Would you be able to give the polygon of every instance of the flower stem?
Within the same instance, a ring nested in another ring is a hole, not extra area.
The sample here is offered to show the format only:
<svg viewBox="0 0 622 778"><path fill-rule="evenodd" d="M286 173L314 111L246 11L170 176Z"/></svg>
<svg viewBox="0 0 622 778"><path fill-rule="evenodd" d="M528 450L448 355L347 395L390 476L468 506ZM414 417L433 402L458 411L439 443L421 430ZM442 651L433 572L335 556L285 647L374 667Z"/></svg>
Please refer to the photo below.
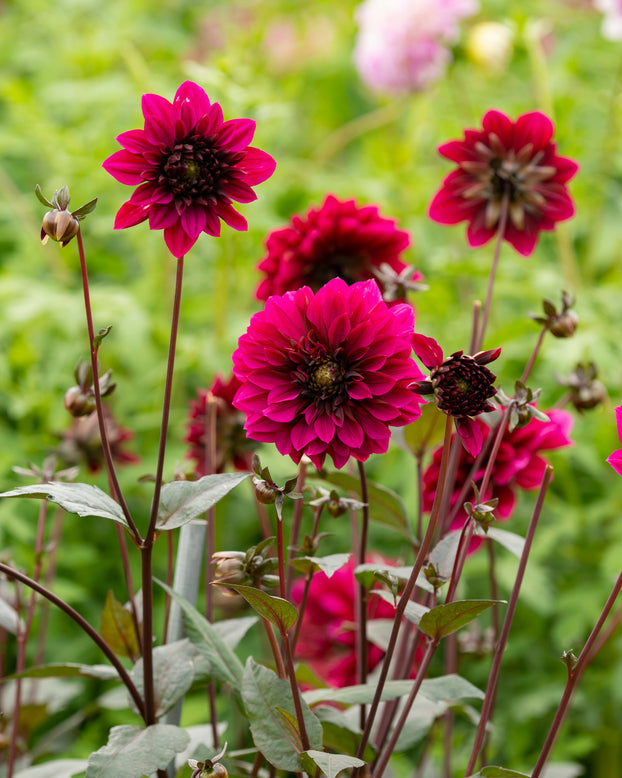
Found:
<svg viewBox="0 0 622 778"><path fill-rule="evenodd" d="M541 330L538 339L522 375L520 380L524 385L528 379L537 358L540 349L547 331L548 331L548 324L545 324Z"/></svg>
<svg viewBox="0 0 622 778"><path fill-rule="evenodd" d="M472 751L465 774L467 776L472 774L484 741L486 730L496 693L496 689L503 655L506 646L518 599L531 547L547 490L553 476L553 468L549 464L546 468L533 511L520 560L515 582L512 591L500 637L496 644L492 666L489 677L479 722Z"/></svg>
<svg viewBox="0 0 622 778"><path fill-rule="evenodd" d="M380 675L377 682L375 694L370 709L357 753L357 757L361 758L369 741L373 725L379 706L382 694L395 648L400 627L401 620L411 595L415 587L417 579L429 551L439 517L441 504L445 483L452 433L453 417L447 416L444 441L440 468L439 483L436 493L427 529L412 570L396 608L393 627L389 640Z"/></svg>
<svg viewBox="0 0 622 778"><path fill-rule="evenodd" d="M73 608L45 587L22 573L1 562L0 563L0 572L4 573L8 578L20 581L46 598L72 618L100 649L117 671L122 681L125 685L133 699L141 715L146 722L143 702L131 678L108 644L88 622Z"/></svg>
<svg viewBox="0 0 622 778"><path fill-rule="evenodd" d="M473 353L476 353L482 349L486 327L488 322L490 311L494 286L503 238L507 221L509 205L509 196L507 191L502 198L497 236L491 269L490 271L486 298L476 339Z"/></svg>
<svg viewBox="0 0 622 778"><path fill-rule="evenodd" d="M290 638L292 655L295 656L295 651L299 636L305 612L310 587L313 576L313 570L310 570L307 574L305 585L301 601L298 610L298 616L294 631ZM322 504L316 508L311 537L312 544L315 539L319 526L319 522L324 506Z"/></svg>
<svg viewBox="0 0 622 778"><path fill-rule="evenodd" d="M289 599L293 582L293 575L294 571L291 563L295 555L295 548L298 543L303 506L303 500L295 500L293 510L292 527L290 537L290 547L288 557L286 592L286 598ZM299 493L303 493L306 477L306 465L303 458L299 465L298 478L295 490Z"/></svg>
<svg viewBox="0 0 622 778"><path fill-rule="evenodd" d="M94 394L101 442L103 450L105 463L109 479L113 486L112 497L118 501L132 533L135 543L140 543L141 537L131 515L125 500L117 477L107 432L99 383L98 358L97 358L99 346L95 344L95 339L87 269L81 230L77 229L77 242L80 261L90 352Z"/></svg>
<svg viewBox="0 0 622 778"><path fill-rule="evenodd" d="M310 750L310 744L304 720L300 695L300 690L296 679L292 653L288 637L287 630L281 629L281 641L284 650L287 674L290 684L299 731L303 751Z"/></svg>
<svg viewBox="0 0 622 778"><path fill-rule="evenodd" d="M365 586L358 581L358 608L357 631L356 635L357 645L358 679L360 684L365 684L367 680L368 656L367 633L367 592ZM367 479L364 462L357 461L361 489L362 515L362 524L358 550L358 564L365 564L369 519L369 500ZM366 705L360 704L360 725L362 729L365 727Z"/></svg>

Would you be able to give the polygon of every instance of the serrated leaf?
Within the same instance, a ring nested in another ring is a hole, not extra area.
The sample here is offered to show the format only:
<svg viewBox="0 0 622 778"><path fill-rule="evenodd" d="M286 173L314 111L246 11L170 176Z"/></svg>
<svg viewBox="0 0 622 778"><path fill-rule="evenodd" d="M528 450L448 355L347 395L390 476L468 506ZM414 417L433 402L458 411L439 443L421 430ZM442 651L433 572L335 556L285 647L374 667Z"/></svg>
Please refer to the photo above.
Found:
<svg viewBox="0 0 622 778"><path fill-rule="evenodd" d="M113 668L107 665L91 665L72 663L59 663L33 667L21 673L3 677L2 681L12 680L18 678L41 678L62 677L66 678L79 677L85 677L94 678L102 680L119 680L118 672Z"/></svg>
<svg viewBox="0 0 622 778"><path fill-rule="evenodd" d="M394 492L374 482L368 482L369 514L371 520L391 527L396 530L409 541L413 541L413 535L408 521L406 508L400 496ZM339 487L345 491L360 494L360 483L358 479L343 472L337 471L329 473L322 473L322 480Z"/></svg>
<svg viewBox="0 0 622 778"><path fill-rule="evenodd" d="M116 654L134 659L140 654L140 646L134 620L131 614L121 603L116 600L112 591L108 591L103 611L101 615L100 630L102 636Z"/></svg>
<svg viewBox="0 0 622 778"><path fill-rule="evenodd" d="M496 766L487 766L471 777L472 778L476 778L476 776L480 776L483 778L530 778L527 774Z"/></svg>
<svg viewBox="0 0 622 778"><path fill-rule="evenodd" d="M251 474L238 472L208 475L195 481L174 481L163 485L162 490L156 526L158 531L175 529L201 516L240 483Z"/></svg>
<svg viewBox="0 0 622 778"><path fill-rule="evenodd" d="M0 497L25 497L46 499L57 504L69 513L74 513L82 517L95 516L109 519L129 528L125 517L119 504L108 495L96 486L83 483L52 482L25 486L6 492L0 493Z"/></svg>
<svg viewBox="0 0 622 778"><path fill-rule="evenodd" d="M404 614L408 620L417 625L419 624L423 616L431 610L428 607L410 600L406 605ZM395 607L393 595L389 592L384 590L372 590L370 594L376 595L391 605Z"/></svg>
<svg viewBox="0 0 622 778"><path fill-rule="evenodd" d="M138 778L166 768L175 755L184 750L189 741L189 735L182 729L173 725L156 724L145 728L124 725L114 727L110 730L108 743L90 756L85 778Z"/></svg>
<svg viewBox="0 0 622 778"><path fill-rule="evenodd" d="M155 581L177 601L182 610L185 626L190 640L205 660L209 662L212 676L218 680L231 683L235 690L239 691L244 670L242 664L231 648L227 645L213 625L209 623L201 613L185 599L177 594L169 587L154 577Z"/></svg>
<svg viewBox="0 0 622 778"><path fill-rule="evenodd" d="M351 557L351 554L339 553L320 557L313 557L305 556L297 558L292 561L292 566L300 572L304 573L320 571L324 572L329 579L335 572L346 564Z"/></svg>
<svg viewBox="0 0 622 778"><path fill-rule="evenodd" d="M351 768L361 767L367 763L355 757L339 754L333 754L311 749L303 753L310 759L314 765L318 767L327 778L334 778L344 770Z"/></svg>
<svg viewBox="0 0 622 778"><path fill-rule="evenodd" d="M277 627L282 632L286 632L296 621L298 617L297 611L294 605L282 598L271 595L252 587L241 585L226 584L226 588L231 589L242 595L252 608L261 616Z"/></svg>
<svg viewBox="0 0 622 778"><path fill-rule="evenodd" d="M79 759L60 759L29 767L14 774L14 778L71 778L78 773L83 772L87 767L87 761Z"/></svg>
<svg viewBox="0 0 622 778"><path fill-rule="evenodd" d="M185 694L190 688L194 680L195 672L193 657L195 656L196 649L188 639L184 639L162 646L156 647L153 651L153 665L154 693L156 709L156 717L159 717L171 709ZM141 657L135 664L131 674L138 692L143 696L143 661Z"/></svg>
<svg viewBox="0 0 622 778"><path fill-rule="evenodd" d="M249 720L254 743L270 763L278 769L300 772L302 768L298 738L293 736L285 722L281 710L295 717L295 711L290 684L285 679L281 679L272 671L256 663L250 656L245 666L242 684L242 700ZM311 746L315 749L320 749L322 745L322 725L305 702L301 701L305 726Z"/></svg>
<svg viewBox="0 0 622 778"><path fill-rule="evenodd" d="M424 615L420 620L419 627L428 636L435 638L443 637L452 633L471 621L484 611L496 604L506 603L500 600L463 600L437 606Z"/></svg>

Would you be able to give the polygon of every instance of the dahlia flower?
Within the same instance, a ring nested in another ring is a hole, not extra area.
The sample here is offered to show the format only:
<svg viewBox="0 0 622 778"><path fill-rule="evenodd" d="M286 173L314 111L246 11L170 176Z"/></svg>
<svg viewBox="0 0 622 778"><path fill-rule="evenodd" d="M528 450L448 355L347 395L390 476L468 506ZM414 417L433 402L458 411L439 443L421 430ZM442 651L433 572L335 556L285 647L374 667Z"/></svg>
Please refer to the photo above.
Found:
<svg viewBox="0 0 622 778"><path fill-rule="evenodd" d="M614 451L606 460L619 474L622 475L622 449ZM618 406L615 410L618 435L622 443L622 406Z"/></svg>
<svg viewBox="0 0 622 778"><path fill-rule="evenodd" d="M618 0L594 0L594 7L605 14L601 28L602 36L610 40L615 41L622 40L622 3Z"/></svg>
<svg viewBox="0 0 622 778"><path fill-rule="evenodd" d="M355 11L360 30L354 49L354 63L363 81L374 91L393 93L419 91L425 89L442 75L452 58L448 46L456 42L459 36L459 20L476 12L478 8L477 0L364 0Z"/></svg>
<svg viewBox="0 0 622 778"><path fill-rule="evenodd" d="M98 472L104 463L104 454L100 434L97 412L94 411L88 415L73 418L70 426L62 435L62 439L55 451L66 465L78 465L85 464L90 472ZM139 457L124 447L125 443L134 437L132 431L119 425L108 408L104 406L104 416L107 434L113 460L119 465L136 463L140 461Z"/></svg>
<svg viewBox="0 0 622 778"><path fill-rule="evenodd" d="M303 616L295 655L306 662L317 676L330 686L339 688L357 684L356 637L356 593L355 562L351 560L346 565L340 568L329 577L323 572L318 572L313 575ZM368 601L367 612L368 619L393 618L396 611L391 604L376 596L371 596ZM372 671L381 660L385 653L377 646L368 642L368 672ZM304 580L298 579L292 589L292 600L297 605L301 602L304 589Z"/></svg>
<svg viewBox="0 0 622 778"><path fill-rule="evenodd" d="M217 375L209 389L198 389L197 399L190 401L188 430L185 440L190 446L187 457L195 461L195 471L198 476L205 476L208 472L206 461L206 444L208 403L213 401L215 408L215 459L212 472L221 473L229 463L239 470L251 470L252 451L257 448L257 444L247 438L244 432L244 415L233 406L233 397L241 384L234 375L227 382Z"/></svg>
<svg viewBox="0 0 622 778"><path fill-rule="evenodd" d="M494 511L496 519L505 520L509 519L516 505L516 495L519 489L532 490L539 487L548 462L540 452L552 450L572 445L570 434L573 424L573 417L569 412L562 410L546 411L549 421L532 418L525 426L516 428L510 432L506 427L498 454L494 464L489 488L486 494L480 494L480 502L495 497L500 501ZM461 449L455 480L456 485L451 501L452 508L459 498L463 485L472 481L479 483L483 477L486 465L485 460L474 474L470 473L476 457ZM423 475L423 510L431 510L440 474L442 447L438 447L433 453L431 462ZM480 418L473 420L483 440L493 433L491 427ZM460 527L464 520L464 515L457 517L454 528ZM497 412L494 419L500 419Z"/></svg>
<svg viewBox="0 0 622 778"><path fill-rule="evenodd" d="M395 220L380 216L377 206L357 206L355 200L340 201L333 195L328 195L320 208L312 208L302 217L295 214L287 227L273 231L266 240L266 254L257 269L265 275L257 290L257 299L266 300L272 295L293 291L307 284L315 293L329 280L338 276L350 284L373 278L383 287L378 277L381 266L386 265L397 274L408 268L399 257L410 244L409 232L397 229ZM420 274L414 273L411 280L420 278Z"/></svg>
<svg viewBox="0 0 622 778"><path fill-rule="evenodd" d="M476 456L482 448L483 438L479 426L472 417L495 409L488 401L497 392L493 385L496 377L485 365L498 358L501 348L478 353L472 356L464 355L462 351L455 352L445 360L440 345L434 339L415 333L412 339L415 352L424 365L431 371L427 380L417 382L414 388L419 394L433 394L438 409L454 418L457 431L461 438L463 445L471 455Z"/></svg>
<svg viewBox="0 0 622 778"><path fill-rule="evenodd" d="M411 339L414 323L413 309L404 303L388 308L375 281L359 282L349 286L341 278L331 280L315 294L307 287L268 299L264 310L254 315L233 356L234 373L242 384L232 403L247 415L245 428L249 437L257 441L274 442L281 455L290 455L297 464L305 453L319 470L329 454L336 467L341 468L351 456L360 461L388 449L391 427L408 424L419 416L421 400L408 386L422 377L411 355Z"/></svg>
<svg viewBox="0 0 622 778"><path fill-rule="evenodd" d="M150 229L163 229L166 245L175 257L182 257L191 249L201 232L216 236L220 235L220 220L237 230L247 230L247 221L232 207L232 201L244 203L257 199L252 187L272 176L276 162L266 153L249 145L255 131L255 122L248 119L223 120L222 109L218 103L211 103L205 91L195 83L186 81L178 89L172 103L159 95L145 94L141 100L145 127L123 133L116 138L124 148L116 152L103 163L103 167L121 183L138 187L127 202L118 211L114 225L115 229L130 227L148 219Z"/></svg>
<svg viewBox="0 0 622 778"><path fill-rule="evenodd" d="M540 231L552 231L557 222L574 216L574 205L565 186L578 170L576 162L556 154L556 145L552 142L553 124L544 114L537 112L523 114L514 123L500 111L489 111L484 116L481 130L465 130L464 139L447 142L439 147L439 153L457 164L457 168L448 175L429 206L429 217L442 224L454 224L468 220L467 241L474 247L485 244L499 231L504 198L507 198L507 217L502 238L508 242L522 255L529 256L535 248Z"/></svg>

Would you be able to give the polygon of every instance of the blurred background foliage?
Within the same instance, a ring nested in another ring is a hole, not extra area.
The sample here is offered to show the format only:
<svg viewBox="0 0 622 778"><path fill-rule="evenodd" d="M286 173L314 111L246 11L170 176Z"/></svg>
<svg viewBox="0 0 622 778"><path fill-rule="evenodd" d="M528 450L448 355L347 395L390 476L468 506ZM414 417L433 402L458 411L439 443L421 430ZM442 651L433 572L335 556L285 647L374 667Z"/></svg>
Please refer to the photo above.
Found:
<svg viewBox="0 0 622 778"><path fill-rule="evenodd" d="M259 189L259 201L242 208L250 226L247 234L224 229L221 239L200 239L187 261L166 477L186 464L184 440L188 400L218 372L229 374L231 352L257 305L254 294L265 235L331 192L378 206L414 236L406 260L422 271L430 288L416 297L418 327L451 351L467 348L473 297L483 298L493 245L472 251L466 244L463 225L448 229L427 219L426 207L449 168L435 147L479 123L484 112L493 106L513 116L539 108L554 118L560 154L579 160L582 169L570 186L578 214L552 234L543 234L533 255L525 260L504 245L486 347L504 346L496 371L509 394L539 334L528 312L540 313L543 296L558 304L563 288L576 296L580 327L572 341L546 340L530 384L542 387L541 408L551 407L565 391L555 380L581 362L595 361L610 398L606 405L576 417L573 449L555 454L556 475L542 520L504 665L491 750L495 762L527 771L535 760L564 684L563 649L579 650L607 596L622 559L622 483L603 460L618 446L612 408L622 402L620 216L622 181L622 49L600 35L601 16L587 0L481 0L481 12L465 22L449 73L426 92L399 98L373 95L360 81L352 63L355 0L159 0L54 0L4 0L0 5L0 329L0 485L4 490L23 482L10 468L41 463L71 422L62 404L76 362L89 357L76 246L39 245L42 207L33 194L37 182L47 196L67 183L74 208L97 196L98 208L83 224L96 327L113 326L100 352L102 369L112 368L118 387L109 404L119 423L135 433L128 447L142 458L122 471L121 478L138 521L145 521L151 488L137 480L155 466L175 264L158 233L143 226L113 233L114 213L131 192L106 174L100 163L118 148L115 135L142 124L140 94L151 91L171 98L183 79L195 80L223 107L225 118L250 117L258 121L254 144L276 157L277 173ZM622 636L616 632L583 681L555 752L555 759L582 762L587 776L622 776ZM124 599L115 533L107 523L69 516L63 522L55 590L97 625L107 589ZM38 504L7 500L0 505L0 556L31 571ZM246 548L260 538L250 496L243 489L219 508L218 547ZM102 661L62 615L52 613L45 661ZM470 35L482 21L500 21L513 33L508 63L493 69L480 62ZM413 462L394 447L386 457L369 460L371 477L401 492L414 517ZM120 721L118 714L88 712L77 730L55 744L65 755L84 756L104 743L107 726ZM466 566L464 594L487 596L487 559L482 552ZM383 529L372 532L372 543L389 555L407 554L400 538ZM508 595L517 561L500 550L498 564L502 594ZM508 529L524 534L534 497L524 494ZM292 476L295 467L265 446L261 455L279 478ZM484 686L489 660L466 659L460 672ZM348 526L332 521L332 549L348 550ZM101 691L94 681L69 703L78 710ZM187 705L185 723L205 721L203 701ZM162 538L156 573L165 573L166 541ZM13 654L10 642L4 670L10 671ZM81 473L105 487L104 477Z"/></svg>

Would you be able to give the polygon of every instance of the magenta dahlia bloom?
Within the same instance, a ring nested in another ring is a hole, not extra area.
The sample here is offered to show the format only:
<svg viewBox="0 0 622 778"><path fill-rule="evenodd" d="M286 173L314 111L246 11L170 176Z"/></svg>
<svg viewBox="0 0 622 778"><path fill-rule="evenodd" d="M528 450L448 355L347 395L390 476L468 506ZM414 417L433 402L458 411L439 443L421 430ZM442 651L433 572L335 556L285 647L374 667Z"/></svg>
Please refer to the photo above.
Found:
<svg viewBox="0 0 622 778"><path fill-rule="evenodd" d="M287 227L273 231L268 237L266 243L267 253L258 266L258 270L265 275L257 290L257 299L266 300L272 295L293 291L307 285L315 292L332 278L339 277L349 283L375 278L382 288L378 273L383 265L387 265L397 276L408 267L399 257L410 244L409 232L398 229L394 220L380 216L378 206L358 206L353 199L342 201L330 193L319 208L312 208L302 217L295 214ZM409 280L416 280L422 276L415 272Z"/></svg>
<svg viewBox="0 0 622 778"><path fill-rule="evenodd" d="M486 494L480 494L480 503L493 497L499 500L493 514L499 520L508 520L515 509L517 492L521 489L532 490L540 486L548 462L542 455L542 451L553 450L572 445L570 435L573 425L573 416L565 410L552 410L546 412L549 422L533 418L523 427L517 427L511 432L506 428L498 455L494 464L489 488ZM479 485L484 474L486 462L483 462L475 474L470 473L476 457L461 448L455 482L456 486L451 501L452 508L459 498L463 485L472 481ZM442 445L433 451L432 460L423 475L423 503L425 511L431 510L440 475L442 449ZM484 441L492 432L491 427L480 418L474 420ZM464 522L464 514L460 513L452 528L457 530ZM472 498L472 492L471 488L463 500ZM499 419L498 412L493 418Z"/></svg>
<svg viewBox="0 0 622 778"><path fill-rule="evenodd" d="M447 142L439 147L439 153L457 164L457 168L446 177L441 188L430 204L429 217L442 224L454 224L468 220L467 239L473 248L485 244L499 231L504 197L508 204L507 219L502 237L524 256L529 256L535 248L540 231L552 231L558 221L569 219L574 215L574 206L566 186L578 169L577 163L556 153L556 145L551 141L554 129L551 121L541 112L524 113L514 122L501 112L493 110L485 113L482 130L465 130L464 139Z"/></svg>
<svg viewBox="0 0 622 778"><path fill-rule="evenodd" d="M257 199L252 187L272 176L276 163L268 154L249 145L255 131L255 122L248 119L223 120L222 109L218 103L211 103L205 91L193 82L186 81L178 89L172 103L159 95L145 94L141 100L145 127L123 133L116 138L124 148L110 156L102 166L121 183L138 187L129 200L118 211L114 225L115 229L131 227L148 219L150 229L163 229L166 245L175 257L182 257L190 250L202 232L215 236L220 236L220 220L237 230L247 230L247 221L233 208L232 201L244 203Z"/></svg>
<svg viewBox="0 0 622 778"><path fill-rule="evenodd" d="M195 461L195 470L198 476L205 476L208 472L206 458L208 411L208 403L213 402L215 409L215 459L211 472L222 473L228 464L239 470L251 470L252 452L258 447L255 442L247 438L244 429L245 415L233 406L233 397L241 385L238 379L232 375L227 382L218 374L208 389L198 389L197 400L190 400L190 407L187 434L185 440L190 446L187 457Z"/></svg>
<svg viewBox="0 0 622 778"><path fill-rule="evenodd" d="M614 451L606 460L615 470L618 474L622 475L622 449ZM618 435L622 443L622 406L618 406L615 410Z"/></svg>
<svg viewBox="0 0 622 778"><path fill-rule="evenodd" d="M415 352L424 365L431 371L428 380L416 382L415 391L421 394L433 394L438 409L454 418L456 429L461 438L464 447L474 457L480 452L483 442L480 427L472 417L495 409L487 400L497 394L493 384L497 377L485 365L498 358L501 348L478 353L472 356L457 351L445 360L441 347L434 339L415 333L412 338Z"/></svg>
<svg viewBox="0 0 622 778"><path fill-rule="evenodd" d="M314 295L309 287L269 298L264 309L254 315L233 356L234 373L242 384L233 401L236 408L247 414L246 429L248 436L258 441L274 442L281 455L290 455L297 464L304 453L320 469L328 453L337 467L341 468L351 456L360 461L388 449L391 427L408 424L419 416L421 400L408 386L423 377L411 356L414 315L411 307L402 303L388 308L375 281L358 282L349 287L341 278L330 281Z"/></svg>
<svg viewBox="0 0 622 778"><path fill-rule="evenodd" d="M356 653L356 579L354 575L355 562L351 560L329 577L323 572L318 572L313 575L303 616L296 652L296 656L306 662L317 676L330 686L340 688L358 683ZM393 619L395 612L393 606L375 595L368 598L367 619ZM368 672L372 671L381 660L385 653L377 646L368 642ZM304 589L304 580L298 579L292 589L292 601L297 604L301 602Z"/></svg>

